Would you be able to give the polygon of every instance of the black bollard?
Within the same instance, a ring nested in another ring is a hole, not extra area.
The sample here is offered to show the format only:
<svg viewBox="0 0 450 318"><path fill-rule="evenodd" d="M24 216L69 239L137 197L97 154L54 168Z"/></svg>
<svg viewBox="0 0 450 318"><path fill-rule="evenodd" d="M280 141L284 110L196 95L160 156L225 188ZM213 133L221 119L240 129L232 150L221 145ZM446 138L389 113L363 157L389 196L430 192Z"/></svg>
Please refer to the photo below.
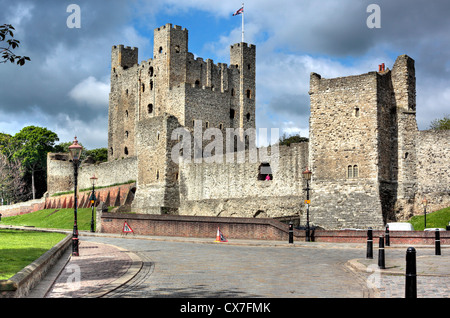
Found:
<svg viewBox="0 0 450 318"><path fill-rule="evenodd" d="M440 234L439 230L436 230L435 233L435 255L441 255L440 240Z"/></svg>
<svg viewBox="0 0 450 318"><path fill-rule="evenodd" d="M367 233L367 249L366 258L369 259L373 259L373 238L372 229L370 226Z"/></svg>
<svg viewBox="0 0 450 318"><path fill-rule="evenodd" d="M385 246L390 246L390 240L389 231L389 227L387 224L385 232Z"/></svg>
<svg viewBox="0 0 450 318"><path fill-rule="evenodd" d="M378 265L380 269L385 269L385 259L384 242L384 238L385 237L381 236L379 238L379 248L378 261Z"/></svg>
<svg viewBox="0 0 450 318"><path fill-rule="evenodd" d="M410 247L407 249L406 256L406 272L405 279L406 277L405 284L405 298L417 298L417 287L416 264L416 251L414 247Z"/></svg>
<svg viewBox="0 0 450 318"><path fill-rule="evenodd" d="M289 224L289 243L292 244L293 242L293 225L292 220Z"/></svg>

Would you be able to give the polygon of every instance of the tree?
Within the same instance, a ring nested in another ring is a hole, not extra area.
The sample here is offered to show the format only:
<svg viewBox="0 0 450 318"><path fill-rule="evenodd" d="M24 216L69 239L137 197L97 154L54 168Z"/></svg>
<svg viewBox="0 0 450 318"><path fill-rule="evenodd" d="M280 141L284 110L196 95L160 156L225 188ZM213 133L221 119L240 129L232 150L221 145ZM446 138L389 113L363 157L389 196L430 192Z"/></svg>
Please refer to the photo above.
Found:
<svg viewBox="0 0 450 318"><path fill-rule="evenodd" d="M26 188L26 184L23 178L23 170L21 162L19 160L10 158L6 155L0 151L0 197L1 199L0 204L3 204L4 201L10 202L15 201L20 201L23 197L25 193Z"/></svg>
<svg viewBox="0 0 450 318"><path fill-rule="evenodd" d="M18 149L14 152L13 159L21 161L23 166L27 172L31 173L31 184L33 199L36 199L35 176L35 172L40 171L46 172L47 153L53 151L55 142L59 140L57 134L45 128L33 126L29 126L24 128L12 138L14 143L18 144ZM45 173L43 177L45 180Z"/></svg>
<svg viewBox="0 0 450 318"><path fill-rule="evenodd" d="M437 130L450 130L450 115L445 115L444 117L440 119L436 119L431 122L430 129Z"/></svg>
<svg viewBox="0 0 450 318"><path fill-rule="evenodd" d="M7 46L3 47L0 47L0 52L2 55L0 63L4 63L8 62L14 63L17 59L17 65L23 66L26 60L30 61L30 58L26 56L20 56L16 55L11 51L19 47L20 41L13 39L14 35L12 31L16 29L10 24L4 24L0 26L0 41L4 41L8 36L12 38L6 40Z"/></svg>
<svg viewBox="0 0 450 318"><path fill-rule="evenodd" d="M300 134L298 134L287 137L286 133L285 133L280 137L279 144L280 145L285 145L290 146L291 143L295 143L308 142L309 140L309 139L305 137L301 137Z"/></svg>
<svg viewBox="0 0 450 318"><path fill-rule="evenodd" d="M91 156L96 162L106 162L108 154L107 153L107 148L96 148L98 149L87 150L86 153L87 156Z"/></svg>

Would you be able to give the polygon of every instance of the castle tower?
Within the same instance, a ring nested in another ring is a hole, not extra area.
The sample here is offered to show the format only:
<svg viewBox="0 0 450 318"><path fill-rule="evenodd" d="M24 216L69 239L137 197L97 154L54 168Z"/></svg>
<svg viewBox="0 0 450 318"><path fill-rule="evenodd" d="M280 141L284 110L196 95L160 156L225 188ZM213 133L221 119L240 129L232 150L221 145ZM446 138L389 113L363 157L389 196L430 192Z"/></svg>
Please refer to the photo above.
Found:
<svg viewBox="0 0 450 318"><path fill-rule="evenodd" d="M396 212L411 204L417 191L417 157L416 152L417 126L415 114L416 102L414 61L405 54L397 58L392 70L381 69L377 72L332 79L323 79L317 74L311 74L310 159L313 173L313 185L316 204L312 206L312 212L316 217L317 221L332 227L370 226L375 227L396 219ZM348 219L355 223L349 225Z"/></svg>
<svg viewBox="0 0 450 318"><path fill-rule="evenodd" d="M379 160L378 81L379 76L375 71L361 75L326 79L315 73L311 73L310 86L311 112L310 119L310 164L309 169L313 172L311 185L312 191L310 213L313 224L329 229L336 229L348 227L369 227L378 228L382 226L383 221L378 179L379 175L378 164Z"/></svg>
<svg viewBox="0 0 450 318"><path fill-rule="evenodd" d="M175 87L186 82L186 63L188 51L188 30L183 29L179 26L173 26L169 23L154 30L153 66L154 70L154 107L156 116L162 115L165 112L175 114L179 114L183 113L184 104L178 105L176 110L171 107L168 107L170 90Z"/></svg>
<svg viewBox="0 0 450 318"><path fill-rule="evenodd" d="M230 67L223 63L216 64L210 59L195 58L188 50L188 30L169 23L154 30L154 41L153 58L137 64L137 49L120 46L113 47L112 54L111 89L109 111L109 161L132 156L137 157L138 167L137 188L134 205L137 210L146 213L176 213L178 186L178 164L171 159L171 151L173 144L171 133L175 128L182 126L193 132L195 126L204 131L210 127L222 132L225 139L226 128L243 128L239 136L240 142L251 142L251 136L244 135L244 130L255 127L255 66L256 50L254 45L240 43L230 46ZM208 152L203 151L208 142L196 146L201 155L209 156Z"/></svg>
<svg viewBox="0 0 450 318"><path fill-rule="evenodd" d="M122 45L112 46L111 59L111 89L109 97L108 139L108 160L120 159L135 155L135 142L134 138L135 132L138 90L136 69L138 61L138 48L125 47Z"/></svg>
<svg viewBox="0 0 450 318"><path fill-rule="evenodd" d="M416 167L417 163L416 142L418 129L416 119L416 84L414 60L406 55L401 55L396 60L392 72L393 97L396 107L397 145L398 157L397 166L397 179L398 183L397 190L397 198L408 200L413 199L417 189L417 180Z"/></svg>
<svg viewBox="0 0 450 318"><path fill-rule="evenodd" d="M238 115L234 127L239 127L244 129L251 128L255 128L255 106L256 86L255 82L256 54L256 49L254 45L249 45L246 43L241 42L231 46L230 51L230 63L231 67L236 67L239 75L238 76L233 84L238 88L237 91L239 98L237 111Z"/></svg>

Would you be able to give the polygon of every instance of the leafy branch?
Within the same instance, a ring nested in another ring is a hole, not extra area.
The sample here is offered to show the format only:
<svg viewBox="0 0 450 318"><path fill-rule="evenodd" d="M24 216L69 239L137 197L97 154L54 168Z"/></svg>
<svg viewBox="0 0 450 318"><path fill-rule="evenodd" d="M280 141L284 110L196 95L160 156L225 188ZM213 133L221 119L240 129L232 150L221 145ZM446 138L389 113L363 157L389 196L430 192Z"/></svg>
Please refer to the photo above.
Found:
<svg viewBox="0 0 450 318"><path fill-rule="evenodd" d="M4 63L8 62L14 63L17 59L17 65L23 66L26 60L30 61L30 57L16 55L11 51L19 47L20 41L13 38L15 34L11 31L16 29L10 24L4 24L0 26L0 41L4 41L9 35L11 38L6 40L7 45L9 46L5 47L0 46L0 52L1 56L0 63Z"/></svg>

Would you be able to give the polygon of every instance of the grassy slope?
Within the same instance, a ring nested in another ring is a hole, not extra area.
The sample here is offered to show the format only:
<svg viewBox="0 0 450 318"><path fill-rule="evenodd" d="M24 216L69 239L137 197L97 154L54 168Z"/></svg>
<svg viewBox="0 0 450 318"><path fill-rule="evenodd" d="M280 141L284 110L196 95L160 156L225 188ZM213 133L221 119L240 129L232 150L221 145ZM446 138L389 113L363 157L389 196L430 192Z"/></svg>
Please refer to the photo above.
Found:
<svg viewBox="0 0 450 318"><path fill-rule="evenodd" d="M34 261L64 238L67 235L59 233L50 233L30 231L21 231L5 229L0 229L0 279L8 279L15 275L19 271Z"/></svg>
<svg viewBox="0 0 450 318"><path fill-rule="evenodd" d="M48 209L46 210L42 210L32 213L2 218L1 224L7 225L28 226L32 226L42 228L72 229L74 224L74 213L73 209ZM79 230L90 230L91 218L92 212L91 208L77 209L77 224ZM95 210L94 212L94 230L95 228Z"/></svg>
<svg viewBox="0 0 450 318"><path fill-rule="evenodd" d="M426 215L427 224L427 228L445 228L449 225L450 219L450 207L443 209ZM412 217L409 221L413 226L415 230L421 231L424 230L424 215L419 215Z"/></svg>

